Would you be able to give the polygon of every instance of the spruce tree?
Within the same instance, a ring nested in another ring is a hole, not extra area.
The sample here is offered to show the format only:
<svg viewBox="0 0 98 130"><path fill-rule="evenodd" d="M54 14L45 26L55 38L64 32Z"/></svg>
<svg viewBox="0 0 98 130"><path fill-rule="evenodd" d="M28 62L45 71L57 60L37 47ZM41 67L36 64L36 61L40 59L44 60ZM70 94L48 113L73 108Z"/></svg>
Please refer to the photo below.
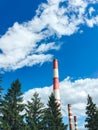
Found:
<svg viewBox="0 0 98 130"><path fill-rule="evenodd" d="M93 103L92 98L88 95L87 101L86 112L87 118L86 116L85 124L86 122L85 127L88 128L88 130L98 130L98 111L96 106L97 105Z"/></svg>
<svg viewBox="0 0 98 130"><path fill-rule="evenodd" d="M30 130L41 130L42 128L43 113L44 107L43 103L41 103L41 100L38 93L36 91L33 95L33 98L32 96L31 101L28 101L26 107L26 119L27 125Z"/></svg>
<svg viewBox="0 0 98 130"><path fill-rule="evenodd" d="M2 110L1 108L2 115L1 130L22 130L24 126L23 117L24 116L20 113L23 112L24 108L24 105L22 103L23 100L21 90L21 85L19 80L16 80L11 84L11 88L9 88L7 94L6 93L2 101Z"/></svg>
<svg viewBox="0 0 98 130"><path fill-rule="evenodd" d="M44 118L44 130L67 130L67 125L64 124L62 120L61 110L60 109L58 105L57 107L57 104L53 93L52 93L49 98L48 105L47 103L48 107L46 110Z"/></svg>

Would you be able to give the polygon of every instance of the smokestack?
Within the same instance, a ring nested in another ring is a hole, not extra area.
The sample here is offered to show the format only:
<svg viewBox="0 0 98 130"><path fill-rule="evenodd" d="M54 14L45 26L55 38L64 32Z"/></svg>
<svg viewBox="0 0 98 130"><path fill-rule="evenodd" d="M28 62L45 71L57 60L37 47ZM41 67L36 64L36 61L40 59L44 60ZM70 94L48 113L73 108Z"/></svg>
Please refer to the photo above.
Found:
<svg viewBox="0 0 98 130"><path fill-rule="evenodd" d="M74 115L74 122L75 130L78 130L77 119L76 115L75 117Z"/></svg>
<svg viewBox="0 0 98 130"><path fill-rule="evenodd" d="M70 130L73 130L73 124L72 117L73 119L72 114L71 105L69 103L68 105L68 110L69 122L69 126Z"/></svg>
<svg viewBox="0 0 98 130"><path fill-rule="evenodd" d="M58 67L58 61L59 60L55 59L53 61L53 86L54 96L56 100L57 105L59 106L60 104L60 99L59 86L59 80Z"/></svg>

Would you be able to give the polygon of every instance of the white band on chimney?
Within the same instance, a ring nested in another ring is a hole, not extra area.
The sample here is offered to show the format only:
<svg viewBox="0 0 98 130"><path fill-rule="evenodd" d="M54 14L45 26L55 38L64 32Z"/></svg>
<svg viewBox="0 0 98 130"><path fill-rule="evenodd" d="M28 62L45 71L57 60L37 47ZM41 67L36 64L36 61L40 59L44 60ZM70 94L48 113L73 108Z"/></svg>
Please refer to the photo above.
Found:
<svg viewBox="0 0 98 130"><path fill-rule="evenodd" d="M58 69L54 69L53 73L53 77L56 78L60 77L58 75Z"/></svg>
<svg viewBox="0 0 98 130"><path fill-rule="evenodd" d="M56 100L60 100L60 96L59 91L60 90L56 89L54 91L55 98Z"/></svg>

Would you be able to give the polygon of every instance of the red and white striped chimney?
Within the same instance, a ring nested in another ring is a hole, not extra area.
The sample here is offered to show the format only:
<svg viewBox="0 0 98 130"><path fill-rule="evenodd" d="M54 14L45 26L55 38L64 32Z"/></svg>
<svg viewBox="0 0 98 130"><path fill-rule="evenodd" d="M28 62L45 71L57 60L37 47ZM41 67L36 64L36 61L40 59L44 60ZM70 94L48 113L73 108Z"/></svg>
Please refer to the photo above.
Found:
<svg viewBox="0 0 98 130"><path fill-rule="evenodd" d="M59 85L59 80L58 67L58 61L59 60L55 59L53 61L53 86L54 96L56 100L57 105L59 106L60 104L60 98Z"/></svg>
<svg viewBox="0 0 98 130"><path fill-rule="evenodd" d="M72 122L73 118L72 115L71 104L68 104L68 110L69 122L69 126L70 130L73 130L73 120Z"/></svg>
<svg viewBox="0 0 98 130"><path fill-rule="evenodd" d="M74 122L75 130L78 130L78 124L77 126L78 122L77 124L77 118L78 117L74 116Z"/></svg>

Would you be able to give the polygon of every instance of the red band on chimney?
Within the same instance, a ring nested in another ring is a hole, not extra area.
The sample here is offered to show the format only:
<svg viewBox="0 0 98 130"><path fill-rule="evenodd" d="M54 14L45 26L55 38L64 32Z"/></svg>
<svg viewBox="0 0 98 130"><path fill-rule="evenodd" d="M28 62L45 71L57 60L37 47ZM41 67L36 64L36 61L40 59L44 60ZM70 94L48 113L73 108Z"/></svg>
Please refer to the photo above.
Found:
<svg viewBox="0 0 98 130"><path fill-rule="evenodd" d="M56 59L54 59L53 64L53 68L56 69L58 68L58 60Z"/></svg>
<svg viewBox="0 0 98 130"><path fill-rule="evenodd" d="M59 89L59 82L58 78L54 78L53 81L53 89Z"/></svg>

